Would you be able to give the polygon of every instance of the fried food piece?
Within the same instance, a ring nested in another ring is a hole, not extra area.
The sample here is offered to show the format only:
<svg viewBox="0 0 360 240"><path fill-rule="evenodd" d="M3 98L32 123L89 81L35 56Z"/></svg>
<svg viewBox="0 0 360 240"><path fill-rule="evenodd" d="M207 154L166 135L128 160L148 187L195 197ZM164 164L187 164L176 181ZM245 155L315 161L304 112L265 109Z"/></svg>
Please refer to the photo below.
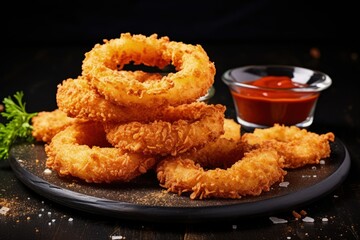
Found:
<svg viewBox="0 0 360 240"><path fill-rule="evenodd" d="M142 121L147 121L155 119L160 114L159 111L145 111L154 114L145 114L139 109L119 106L107 100L92 88L83 76L79 76L77 79L70 78L65 80L60 84L58 85L56 99L58 107L69 116L75 118L86 119L94 121L108 121L125 122L137 120Z"/></svg>
<svg viewBox="0 0 360 240"><path fill-rule="evenodd" d="M85 58L82 65L82 74L98 91L102 95L107 99L121 106L136 107L155 108L160 106L169 105L175 106L190 103L205 95L214 82L215 71L216 72L214 63L210 61L208 55L200 45L193 45L180 42L170 41L168 37L164 37L158 38L158 34L153 34L149 37L139 34L122 33L119 38L108 40L104 40L104 44L96 44L90 51L85 54ZM118 72L131 62L135 65L142 65L163 69L169 65L174 65L176 72L171 72L164 76L160 79L140 81L128 75L127 71Z"/></svg>
<svg viewBox="0 0 360 240"><path fill-rule="evenodd" d="M123 182L127 182L140 175L145 173L155 165L156 161L156 157L143 155L134 153L129 153L117 148L113 147L107 142L102 124L94 122L89 122L79 123L77 122L70 125L65 129L54 136L49 144L45 145L45 151L48 157L45 166L51 169L57 171L60 176L70 175L79 178L88 182L98 183Z"/></svg>
<svg viewBox="0 0 360 240"><path fill-rule="evenodd" d="M242 135L242 141L243 141L250 145L257 146L267 146L275 149L285 158L284 168L296 168L304 166L308 164L318 164L320 160L329 157L331 152L330 142L333 142L335 138L334 134L330 132L323 134L318 134L310 132L305 129L301 129L295 126L287 126L276 124L274 126L266 129L255 129L253 133L246 133Z"/></svg>
<svg viewBox="0 0 360 240"><path fill-rule="evenodd" d="M166 121L158 120L148 123L132 122L121 124L110 122L105 122L104 125L108 141L114 146L133 152L141 153L147 155L157 154L162 155L176 155L195 148L201 148L206 144L215 140L224 133L224 117L225 107L219 104L215 105L208 105L201 102L197 102L192 104L186 104L176 107L173 112L168 112L169 114L165 115L168 119L174 121Z"/></svg>
<svg viewBox="0 0 360 240"><path fill-rule="evenodd" d="M241 125L236 122L232 119L228 118L225 118L224 121L224 134L220 137L227 139L240 140L241 138Z"/></svg>
<svg viewBox="0 0 360 240"><path fill-rule="evenodd" d="M126 107L117 105L107 100L92 88L84 77L81 76L75 79L70 78L65 80L60 84L58 86L56 97L58 108L71 117L95 121L109 122L126 123L136 121L146 123L158 120L167 121L175 121L181 119L189 120L194 119L194 113L188 110L190 108L198 108L203 107L205 103L201 102L195 102L188 105L172 106L144 108Z"/></svg>
<svg viewBox="0 0 360 240"><path fill-rule="evenodd" d="M212 142L208 142L204 147L195 149L184 153L180 155L183 158L189 158L200 164L203 168L226 168L230 167L237 161L243 157L245 152L250 150L250 146L240 141L241 137L241 133L240 132L241 126L236 122L232 119L226 118L224 120L224 133L216 140Z"/></svg>
<svg viewBox="0 0 360 240"><path fill-rule="evenodd" d="M72 118L68 117L66 113L58 109L51 111L44 111L40 112L32 118L32 125L33 127L32 134L36 141L40 141L44 142L49 143L53 137L55 135L62 130L63 130L68 126L79 120Z"/></svg>
<svg viewBox="0 0 360 240"><path fill-rule="evenodd" d="M196 149L192 151L187 151L178 157L191 159L195 162L201 165L203 168L208 169L220 168L225 169L230 167L236 162L244 157L244 153L251 150L250 146L238 140L228 139L221 137L214 142L210 142L200 149Z"/></svg>
<svg viewBox="0 0 360 240"><path fill-rule="evenodd" d="M259 148L254 150L244 153L244 157L238 161L229 168L225 169L215 168L217 169L206 170L192 159L177 157L167 158L159 162L156 167L157 177L161 186L167 189L167 191L176 193L180 195L184 193L190 193L190 199L221 198L231 198L236 199L246 195L255 196L259 195L264 191L269 191L271 186L275 183L283 181L286 172L283 168L283 159L275 150L266 148Z"/></svg>

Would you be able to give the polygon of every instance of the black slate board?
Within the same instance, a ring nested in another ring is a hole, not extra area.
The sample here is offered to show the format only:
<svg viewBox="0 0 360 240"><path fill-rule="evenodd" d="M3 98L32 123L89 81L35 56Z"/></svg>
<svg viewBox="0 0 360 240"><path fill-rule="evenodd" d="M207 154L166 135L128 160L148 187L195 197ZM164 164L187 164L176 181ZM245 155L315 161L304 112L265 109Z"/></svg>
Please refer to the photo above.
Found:
<svg viewBox="0 0 360 240"><path fill-rule="evenodd" d="M35 192L53 201L72 208L92 213L124 219L145 221L162 222L196 223L217 220L230 220L238 218L270 214L304 205L328 194L336 188L345 180L350 168L350 157L347 149L340 139L336 139L331 145L332 155L325 160L326 164L311 165L288 171L284 181L288 181L289 185L285 188L275 184L269 192L265 192L255 197L244 197L240 199L220 199L190 200L187 195L179 196L175 194L166 192L159 185L155 173L151 171L128 183L104 184L92 184L70 177L59 177L55 171L50 174L44 173L46 157L43 144L20 144L13 147L10 153L10 164L18 179Z"/></svg>

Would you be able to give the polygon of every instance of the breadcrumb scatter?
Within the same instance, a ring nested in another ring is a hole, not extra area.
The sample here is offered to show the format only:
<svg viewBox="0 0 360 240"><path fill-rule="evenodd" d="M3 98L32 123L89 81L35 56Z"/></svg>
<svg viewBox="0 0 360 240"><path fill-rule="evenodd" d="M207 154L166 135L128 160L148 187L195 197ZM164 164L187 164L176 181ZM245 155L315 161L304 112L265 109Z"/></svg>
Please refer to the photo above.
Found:
<svg viewBox="0 0 360 240"><path fill-rule="evenodd" d="M301 218L301 214L300 214L294 210L293 209L292 214L296 219L300 219Z"/></svg>

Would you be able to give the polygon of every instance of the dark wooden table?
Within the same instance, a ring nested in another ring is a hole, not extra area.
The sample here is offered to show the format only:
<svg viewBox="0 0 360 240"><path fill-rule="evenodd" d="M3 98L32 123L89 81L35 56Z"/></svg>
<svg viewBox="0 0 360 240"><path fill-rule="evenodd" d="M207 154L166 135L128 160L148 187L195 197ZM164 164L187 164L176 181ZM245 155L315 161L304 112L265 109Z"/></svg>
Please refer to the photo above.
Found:
<svg viewBox="0 0 360 240"><path fill-rule="evenodd" d="M91 213L59 204L31 190L17 178L7 159L0 162L0 205L10 207L8 214L0 214L0 239L157 239L161 240L170 239L326 239L360 239L360 182L359 178L360 170L360 99L359 89L355 86L360 78L359 50L354 47L348 46L300 44L203 44L203 46L216 66L215 95L211 102L227 105L226 116L235 117L233 105L227 88L221 80L221 74L227 69L239 66L253 64L281 64L302 66L325 72L333 79L333 85L322 94L316 110L314 123L309 130L320 133L331 131L343 141L349 152L351 160L351 169L343 182L329 193L309 203L293 207L277 213L277 217L288 220L287 224L275 224L269 219L270 215L242 217L228 221L224 220L212 222L188 223L155 222L150 218L145 221L131 220ZM2 50L0 70L0 98L11 96L17 91L24 91L28 112L49 111L56 108L56 86L68 77L77 77L81 72L81 66L84 55L92 46L88 45L74 46L53 46L21 47L14 47ZM314 222L308 223L294 217L292 211L302 212L306 211L308 217L314 218ZM325 217L329 221L322 221Z"/></svg>

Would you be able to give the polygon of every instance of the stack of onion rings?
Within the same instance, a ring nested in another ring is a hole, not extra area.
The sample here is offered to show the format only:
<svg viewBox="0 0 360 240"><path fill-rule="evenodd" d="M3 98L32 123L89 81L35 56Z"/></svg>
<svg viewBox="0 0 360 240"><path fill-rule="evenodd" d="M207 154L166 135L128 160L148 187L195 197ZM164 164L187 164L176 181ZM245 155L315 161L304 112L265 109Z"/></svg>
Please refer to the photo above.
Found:
<svg viewBox="0 0 360 240"><path fill-rule="evenodd" d="M272 184L283 181L287 168L294 168L309 164L317 164L320 158L327 158L330 153L329 141L334 141L334 135L330 133L319 135L292 127L287 128L278 126L241 135L241 126L231 119L224 118L225 106L218 104L208 104L197 100L205 94L214 82L215 67L201 46L171 41L166 37L135 35L124 33L117 39L105 40L103 44L96 44L85 56L82 67L82 75L75 78L68 78L58 85L56 98L58 107L54 112L43 112L33 119L33 136L39 141L46 142L45 149L48 158L45 165L58 172L60 176L70 175L94 183L127 182L150 170L155 170L161 187L178 194L189 193L190 199L223 198L239 198L249 195L256 196L265 191L269 191ZM175 66L175 71L165 74L125 70L127 64L142 65L163 69L170 65ZM294 147L301 144L310 154L305 154ZM311 142L315 147L306 146L305 141Z"/></svg>
<svg viewBox="0 0 360 240"><path fill-rule="evenodd" d="M102 44L96 44L85 56L82 67L83 71L81 77L65 79L58 87L56 97L58 109L48 113L39 115L34 124L34 134L38 140L46 142L47 166L55 170L61 175L71 175L89 182L129 181L154 166L156 159L169 155L177 155L186 151L198 149L215 140L224 133L224 119L225 105L210 105L196 100L206 94L214 80L215 68L201 46L169 41L168 37L157 38L156 34L149 37L124 33L117 39L107 40ZM162 68L173 64L177 72L165 74L145 72L141 70L124 70L124 65L131 64ZM49 124L42 128L36 122L47 121ZM53 128L51 124L57 120L59 127ZM53 134L44 137L45 129Z"/></svg>

